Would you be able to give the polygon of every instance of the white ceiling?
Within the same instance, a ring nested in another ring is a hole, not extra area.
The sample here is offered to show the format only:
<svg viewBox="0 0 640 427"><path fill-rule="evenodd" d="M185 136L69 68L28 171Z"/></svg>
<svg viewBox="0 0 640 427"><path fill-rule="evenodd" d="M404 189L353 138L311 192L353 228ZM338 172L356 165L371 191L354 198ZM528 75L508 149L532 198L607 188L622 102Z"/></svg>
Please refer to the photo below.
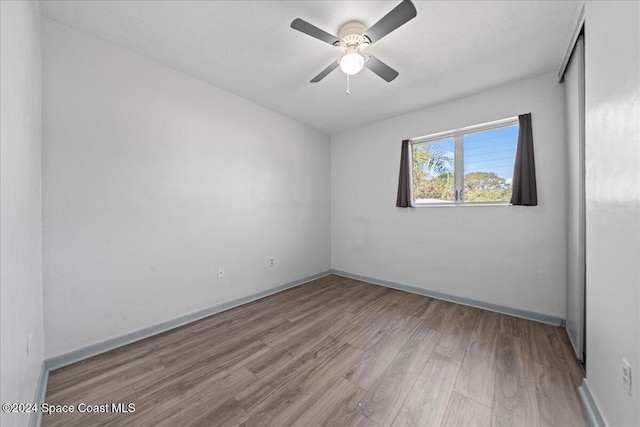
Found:
<svg viewBox="0 0 640 427"><path fill-rule="evenodd" d="M390 84L366 69L351 78L351 95L345 94L346 76L338 69L319 83L312 84L308 81L338 57L338 49L290 28L291 21L299 17L335 35L342 24L355 18L370 27L400 1L155 1L42 1L41 6L45 16L137 53L298 120L327 134L331 134L528 77L554 71L559 67L581 3L573 1L415 1L417 17L370 47L369 51L401 74Z"/></svg>

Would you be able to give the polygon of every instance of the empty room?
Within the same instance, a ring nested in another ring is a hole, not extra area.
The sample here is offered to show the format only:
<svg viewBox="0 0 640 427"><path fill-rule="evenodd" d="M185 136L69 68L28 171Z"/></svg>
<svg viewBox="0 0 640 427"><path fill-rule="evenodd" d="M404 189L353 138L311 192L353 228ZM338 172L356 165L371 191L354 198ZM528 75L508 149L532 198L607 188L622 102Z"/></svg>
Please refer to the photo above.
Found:
<svg viewBox="0 0 640 427"><path fill-rule="evenodd" d="M1 194L1 426L549 426L640 427L640 1L39 1L1 0L0 4Z"/></svg>

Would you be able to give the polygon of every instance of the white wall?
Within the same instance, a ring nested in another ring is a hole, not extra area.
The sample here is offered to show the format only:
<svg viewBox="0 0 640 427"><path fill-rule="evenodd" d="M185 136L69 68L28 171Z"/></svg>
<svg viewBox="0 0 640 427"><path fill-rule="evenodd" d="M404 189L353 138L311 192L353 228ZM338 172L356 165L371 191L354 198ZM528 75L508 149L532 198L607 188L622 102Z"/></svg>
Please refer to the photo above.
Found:
<svg viewBox="0 0 640 427"><path fill-rule="evenodd" d="M640 2L603 2L586 2L585 17L585 29L586 149L586 167L587 329L587 384L608 426L640 426L640 30ZM629 397L624 390L622 380L622 357L632 364L634 395Z"/></svg>
<svg viewBox="0 0 640 427"><path fill-rule="evenodd" d="M553 74L511 84L459 100L414 112L333 136L331 140L332 192L332 268L348 272L453 295L564 318L566 294L565 178L563 174L565 162L563 92ZM509 117L528 112L532 113L539 206L533 207L439 207L404 209L395 208L401 140Z"/></svg>
<svg viewBox="0 0 640 427"><path fill-rule="evenodd" d="M1 82L0 137L1 176L0 183L1 275L1 390L2 402L32 402L41 369L44 351L43 328L41 180L41 64L40 21L37 2L4 2L0 3L1 26L0 69ZM29 414L9 414L3 412L0 418L1 425L26 425ZM30 334L30 356L27 355L27 338Z"/></svg>
<svg viewBox="0 0 640 427"><path fill-rule="evenodd" d="M276 113L107 43L43 18L43 173L46 357L52 357L205 308L325 271L330 268L330 138ZM216 279L217 266L225 266L226 278ZM275 256L275 267L269 268L269 256Z"/></svg>

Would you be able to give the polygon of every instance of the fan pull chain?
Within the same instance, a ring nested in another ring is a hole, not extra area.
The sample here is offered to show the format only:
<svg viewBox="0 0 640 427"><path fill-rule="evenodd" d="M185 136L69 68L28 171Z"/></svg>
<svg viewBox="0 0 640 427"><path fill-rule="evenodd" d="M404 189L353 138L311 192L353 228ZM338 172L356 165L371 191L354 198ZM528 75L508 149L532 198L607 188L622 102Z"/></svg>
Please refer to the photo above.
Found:
<svg viewBox="0 0 640 427"><path fill-rule="evenodd" d="M351 94L349 84L350 80L349 79L349 74L345 75L347 76L347 87L346 92L349 96Z"/></svg>

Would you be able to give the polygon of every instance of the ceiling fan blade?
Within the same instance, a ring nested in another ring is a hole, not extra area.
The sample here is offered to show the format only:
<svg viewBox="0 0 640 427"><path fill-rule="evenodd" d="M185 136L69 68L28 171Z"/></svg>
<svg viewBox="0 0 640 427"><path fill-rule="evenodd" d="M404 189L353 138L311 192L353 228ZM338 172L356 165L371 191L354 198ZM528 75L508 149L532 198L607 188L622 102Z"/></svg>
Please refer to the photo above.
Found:
<svg viewBox="0 0 640 427"><path fill-rule="evenodd" d="M337 42L339 42L338 38L303 20L297 17L291 24L292 28L325 42L332 45Z"/></svg>
<svg viewBox="0 0 640 427"><path fill-rule="evenodd" d="M315 83L320 81L338 67L339 64L338 61L334 61L320 73L309 82L314 83Z"/></svg>
<svg viewBox="0 0 640 427"><path fill-rule="evenodd" d="M399 74L398 72L372 55L369 55L369 60L365 62L365 66L386 81L390 82L396 78Z"/></svg>
<svg viewBox="0 0 640 427"><path fill-rule="evenodd" d="M397 6L364 33L373 43L374 43L415 17L417 12L411 0L405 0Z"/></svg>

